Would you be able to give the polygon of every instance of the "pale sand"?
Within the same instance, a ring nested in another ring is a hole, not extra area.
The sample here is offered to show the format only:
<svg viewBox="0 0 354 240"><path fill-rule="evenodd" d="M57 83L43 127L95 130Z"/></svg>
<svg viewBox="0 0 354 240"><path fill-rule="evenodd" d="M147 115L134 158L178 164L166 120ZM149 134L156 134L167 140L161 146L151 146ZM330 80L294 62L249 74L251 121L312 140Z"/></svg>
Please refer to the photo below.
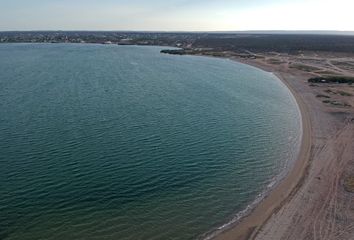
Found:
<svg viewBox="0 0 354 240"><path fill-rule="evenodd" d="M329 87L335 91L344 87L335 84L331 86L323 85L312 87L307 83L307 79L315 74L301 71L299 69L289 68L289 62L278 64L270 64L265 59L247 60L235 58L234 60L249 64L275 74L289 87L296 99L302 115L303 129L302 147L297 161L289 173L269 195L247 216L234 226L217 235L215 239L221 240L246 239L270 240L291 239L297 240L304 239L332 240L339 239L354 239L354 195L344 190L343 184L345 177L354 175L354 114L353 107L337 107L322 103L322 99L316 98L316 94L321 94ZM353 97L344 97L337 94L332 97L339 101L354 102ZM346 92L353 89L346 84Z"/></svg>

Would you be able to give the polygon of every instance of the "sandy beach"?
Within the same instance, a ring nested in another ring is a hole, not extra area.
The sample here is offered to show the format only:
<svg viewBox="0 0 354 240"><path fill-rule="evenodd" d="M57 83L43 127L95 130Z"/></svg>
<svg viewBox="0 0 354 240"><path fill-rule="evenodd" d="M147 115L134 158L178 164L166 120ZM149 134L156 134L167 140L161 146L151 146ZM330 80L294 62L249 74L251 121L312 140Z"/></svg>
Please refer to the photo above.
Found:
<svg viewBox="0 0 354 240"><path fill-rule="evenodd" d="M271 55L272 62L267 56L254 59L231 58L236 61L254 66L273 73L287 85L296 99L302 115L303 135L300 153L294 166L287 175L261 203L247 216L233 226L218 234L214 239L220 240L253 239L261 240L292 239L296 240L303 239L354 239L354 194L349 191L347 185L354 173L354 117L353 100L354 88L348 85L334 84L309 84L307 80L312 77L317 76L317 71L334 71L338 74L342 73L348 76L354 76L352 69L345 69L334 66L328 67L328 60L319 66L310 66L313 70L293 68L289 65L295 60L288 57L277 56ZM316 56L315 63L319 63L322 56ZM335 100L327 101L322 100L323 97Z"/></svg>

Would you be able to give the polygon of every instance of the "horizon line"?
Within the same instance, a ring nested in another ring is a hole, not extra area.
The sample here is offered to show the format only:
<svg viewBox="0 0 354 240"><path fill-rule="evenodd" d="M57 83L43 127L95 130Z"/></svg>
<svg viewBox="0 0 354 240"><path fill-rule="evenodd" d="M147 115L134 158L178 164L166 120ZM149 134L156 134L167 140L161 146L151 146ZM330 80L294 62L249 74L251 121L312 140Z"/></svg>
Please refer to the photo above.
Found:
<svg viewBox="0 0 354 240"><path fill-rule="evenodd" d="M281 34L282 33L294 33L315 34L324 34L322 33L333 34L337 33L346 34L354 34L354 30L212 30L208 31L202 30L71 30L62 30L58 29L54 30L38 30L32 29L34 30L0 30L0 33L13 32L116 32L145 33L259 33L257 34L266 33L273 33L273 34L277 33Z"/></svg>

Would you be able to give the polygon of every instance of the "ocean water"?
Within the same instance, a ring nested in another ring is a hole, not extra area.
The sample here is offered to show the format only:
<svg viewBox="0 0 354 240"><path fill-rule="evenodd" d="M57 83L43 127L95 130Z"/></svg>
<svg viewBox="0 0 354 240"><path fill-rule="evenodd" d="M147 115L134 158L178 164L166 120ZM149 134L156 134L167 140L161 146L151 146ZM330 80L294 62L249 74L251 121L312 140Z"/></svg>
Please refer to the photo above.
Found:
<svg viewBox="0 0 354 240"><path fill-rule="evenodd" d="M245 208L290 165L299 148L299 140L301 136L301 117L295 101L287 88L273 75L254 68L231 61L204 57L163 55L158 52L163 48L153 47L59 44L0 44L0 239L8 240L47 239L57 240L67 239L84 240L97 239L144 240L156 239L185 240L198 238L230 221Z"/></svg>

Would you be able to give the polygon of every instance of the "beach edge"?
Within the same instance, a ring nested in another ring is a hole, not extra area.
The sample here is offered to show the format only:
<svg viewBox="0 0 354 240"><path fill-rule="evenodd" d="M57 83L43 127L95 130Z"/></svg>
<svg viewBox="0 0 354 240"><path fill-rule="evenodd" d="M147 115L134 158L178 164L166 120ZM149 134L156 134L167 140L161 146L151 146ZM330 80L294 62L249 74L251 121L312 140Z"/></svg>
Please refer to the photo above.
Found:
<svg viewBox="0 0 354 240"><path fill-rule="evenodd" d="M285 203L291 200L291 199L300 188L306 177L311 160L311 148L313 139L311 117L308 104L305 101L301 95L292 84L290 80L291 72L284 73L268 66L266 67L254 62L246 62L239 59L230 59L230 60L257 68L264 71L272 73L286 86L293 96L300 111L302 126L302 132L300 148L294 163L290 168L289 171L284 178L280 180L278 184L265 197L249 214L243 217L237 222L215 234L211 239L216 240L250 240L255 238L260 230L267 222L271 216L280 210Z"/></svg>

